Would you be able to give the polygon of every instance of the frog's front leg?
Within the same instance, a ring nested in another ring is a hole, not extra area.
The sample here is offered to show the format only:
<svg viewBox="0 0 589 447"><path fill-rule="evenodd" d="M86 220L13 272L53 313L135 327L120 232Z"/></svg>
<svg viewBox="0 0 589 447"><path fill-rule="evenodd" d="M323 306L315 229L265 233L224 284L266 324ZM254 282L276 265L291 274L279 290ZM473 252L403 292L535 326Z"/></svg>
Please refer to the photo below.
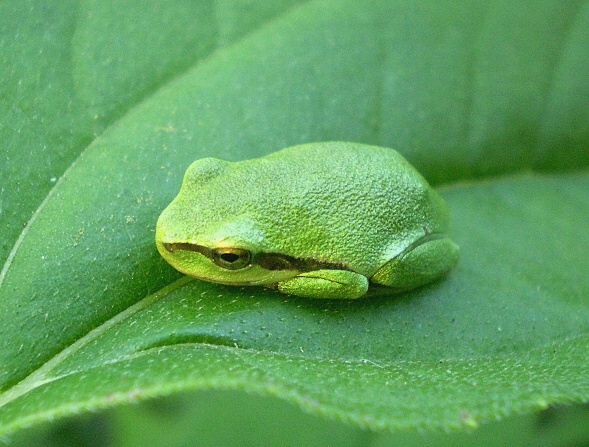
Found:
<svg viewBox="0 0 589 447"><path fill-rule="evenodd" d="M386 263L370 278L371 282L388 286L399 292L412 289L428 283L445 275L458 261L459 247L444 234L428 233L426 229L424 236L414 242L401 253Z"/></svg>
<svg viewBox="0 0 589 447"><path fill-rule="evenodd" d="M354 272L343 270L334 270L325 269L302 273L295 277L278 283L278 289L284 293L309 298L332 299L356 299L366 294L369 286L368 279L364 276Z"/></svg>

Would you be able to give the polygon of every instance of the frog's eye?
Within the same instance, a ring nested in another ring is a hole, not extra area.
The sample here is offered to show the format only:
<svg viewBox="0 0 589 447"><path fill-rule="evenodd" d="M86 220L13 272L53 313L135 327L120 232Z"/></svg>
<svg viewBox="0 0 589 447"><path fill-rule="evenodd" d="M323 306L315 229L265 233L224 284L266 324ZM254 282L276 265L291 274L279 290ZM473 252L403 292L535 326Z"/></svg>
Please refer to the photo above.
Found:
<svg viewBox="0 0 589 447"><path fill-rule="evenodd" d="M217 248L212 250L212 259L214 263L220 267L231 270L235 270L243 268L249 265L252 257L251 252L248 250L237 248L224 247L222 248Z"/></svg>

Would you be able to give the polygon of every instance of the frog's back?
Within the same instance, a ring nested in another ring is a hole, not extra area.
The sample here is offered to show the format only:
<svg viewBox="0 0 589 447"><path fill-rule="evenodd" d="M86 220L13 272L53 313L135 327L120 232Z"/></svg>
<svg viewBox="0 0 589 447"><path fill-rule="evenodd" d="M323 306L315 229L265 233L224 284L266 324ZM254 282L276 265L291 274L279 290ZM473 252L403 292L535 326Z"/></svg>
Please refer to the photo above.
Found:
<svg viewBox="0 0 589 447"><path fill-rule="evenodd" d="M264 174L262 178L252 179L252 183L265 184L266 199L260 203L271 207L277 213L264 213L263 209L258 210L260 216L267 216L270 221L263 226L276 231L267 231L266 238L284 254L305 257L335 264L344 264L352 270L369 275L392 254L405 248L403 244L414 233L416 238L427 232L446 231L446 228L422 228L424 222L440 222L444 227L447 220L444 204L419 173L397 152L391 149L358 144L333 142L292 147L257 160L261 163L268 163L267 169L253 170Z"/></svg>
<svg viewBox="0 0 589 447"><path fill-rule="evenodd" d="M228 211L225 217L239 214L257 222L264 232L262 249L297 257L312 259L345 267L369 276L392 254L403 249L402 241L406 241L414 233L445 231L446 211L443 202L422 177L402 156L392 149L349 143L331 142L294 146L261 158L235 163L227 175L220 175L218 179L224 183L228 194L221 199L225 202L214 206ZM424 228L421 222L439 222L442 228Z"/></svg>

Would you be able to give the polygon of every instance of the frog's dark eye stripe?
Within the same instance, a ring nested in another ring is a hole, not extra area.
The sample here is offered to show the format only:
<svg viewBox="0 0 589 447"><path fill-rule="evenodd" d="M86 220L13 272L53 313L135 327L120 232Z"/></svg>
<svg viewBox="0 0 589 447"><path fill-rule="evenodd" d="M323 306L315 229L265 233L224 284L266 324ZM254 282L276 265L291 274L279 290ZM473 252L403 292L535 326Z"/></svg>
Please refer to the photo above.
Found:
<svg viewBox="0 0 589 447"><path fill-rule="evenodd" d="M170 252L183 251L198 252L210 259L218 266L230 270L236 270L246 267L251 264L252 255L249 250L239 248L225 247L211 249L202 245L181 242L183 243L163 243L164 248Z"/></svg>
<svg viewBox="0 0 589 447"><path fill-rule="evenodd" d="M312 259L297 258L277 253L262 253L255 254L255 264L267 270L295 270L301 272L307 272L322 269L332 269L347 270L346 266L342 264L336 264L325 262L319 262Z"/></svg>
<svg viewBox="0 0 589 447"><path fill-rule="evenodd" d="M295 270L296 268L293 264L297 263L295 259L283 255L271 253L259 253L256 257L256 263L261 267L267 270Z"/></svg>
<svg viewBox="0 0 589 447"><path fill-rule="evenodd" d="M221 247L212 249L202 245L183 242L177 243L163 243L164 248L169 252L184 251L198 252L210 259L218 266L230 270L238 270L249 266L255 264L266 270L294 270L302 272L311 271L321 269L334 269L347 270L346 266L342 264L334 264L323 262L318 262L314 260L297 258L277 253L259 253L254 255L250 250L233 247Z"/></svg>
<svg viewBox="0 0 589 447"><path fill-rule="evenodd" d="M164 248L168 251L172 253L178 251L187 251L198 252L210 258L211 256L211 250L207 247L200 245L189 243L163 243Z"/></svg>

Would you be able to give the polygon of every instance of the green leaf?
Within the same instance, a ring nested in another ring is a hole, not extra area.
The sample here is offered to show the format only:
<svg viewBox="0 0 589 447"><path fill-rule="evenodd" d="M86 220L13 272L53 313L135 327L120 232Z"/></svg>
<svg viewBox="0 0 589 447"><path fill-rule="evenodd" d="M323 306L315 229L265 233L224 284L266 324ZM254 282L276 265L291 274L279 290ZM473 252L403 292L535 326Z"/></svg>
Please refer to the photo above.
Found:
<svg viewBox="0 0 589 447"><path fill-rule="evenodd" d="M141 12L151 27L161 18L161 32L115 17L130 29L124 47L112 49L121 67L119 75L92 69L108 62L109 28L88 23L83 46L74 69L56 65L75 81L61 87L70 97L83 98L83 112L98 117L98 125L74 112L71 99L38 103L39 120L67 110L62 126L51 127L53 138L63 138L83 120L83 137L68 140L69 155L48 163L61 176L49 193L47 185L18 193L33 177L19 177L17 167L33 159L37 175L55 151L47 134L29 127L25 153L9 140L7 179L18 179L6 194L8 204L26 199L25 212L44 200L15 244L0 276L0 409L0 433L50 418L184 389L233 388L268 394L293 401L308 410L376 429L460 427L557 403L589 399L587 366L589 358L589 238L583 237L589 229L589 112L587 43L589 10L583 2L518 4L507 2L359 2L335 0L305 3L271 22L255 21L255 31L227 33L246 37L211 53L210 35L198 27L182 33L170 17L197 15L178 6L163 16L155 10ZM470 180L446 185L443 192L453 214L453 237L463 250L460 263L447 279L408 294L352 302L319 302L284 296L268 290L224 287L182 278L157 255L152 237L157 216L177 191L183 171L193 159L209 155L234 160L262 155L292 144L335 139L386 145L400 149L434 184ZM177 33L185 37L185 62L152 76L144 74L152 57L164 57L168 50L146 44L146 35L172 43ZM7 115L13 130L26 120L14 95L0 99L17 114ZM10 47L12 57L29 55L37 43L32 37L25 48ZM70 42L48 37L62 54L71 54ZM75 157L93 127L101 135ZM22 226L15 220L1 220L16 236ZM109 24L114 19L97 3L97 16ZM17 10L16 2L4 2L0 9ZM34 85L32 64L26 82ZM2 23L3 35L13 25Z"/></svg>
<svg viewBox="0 0 589 447"><path fill-rule="evenodd" d="M453 188L444 194L457 218L454 237L462 248L462 262L448 280L400 297L344 302L316 301L286 297L271 291L222 287L184 278L123 311L64 350L5 395L4 417L20 424L81 409L104 406L134 398L167 393L186 387L236 388L267 393L295 401L305 408L375 428L437 427L446 428L472 424L506 414L584 398L589 388L586 366L589 361L589 280L586 275L588 242L577 240L589 211L589 174L573 174L539 178L526 177ZM34 418L17 419L26 407Z"/></svg>

